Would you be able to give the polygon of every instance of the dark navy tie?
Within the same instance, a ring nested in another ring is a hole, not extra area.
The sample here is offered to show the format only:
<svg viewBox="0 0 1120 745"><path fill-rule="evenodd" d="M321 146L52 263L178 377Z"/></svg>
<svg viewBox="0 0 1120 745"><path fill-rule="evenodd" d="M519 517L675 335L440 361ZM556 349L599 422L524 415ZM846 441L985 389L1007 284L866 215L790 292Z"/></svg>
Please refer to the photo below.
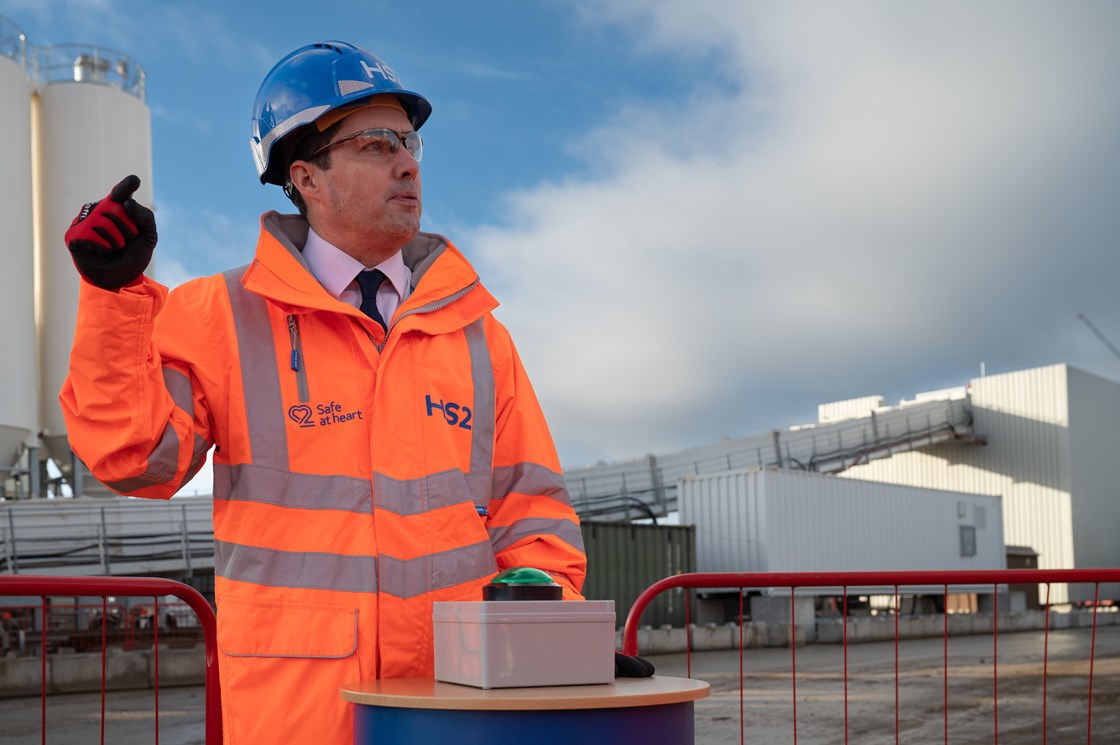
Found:
<svg viewBox="0 0 1120 745"><path fill-rule="evenodd" d="M376 305L376 297L378 289L387 276L377 269L370 271L361 271L357 276L362 295L360 310L368 316L379 323L384 329L386 325Z"/></svg>

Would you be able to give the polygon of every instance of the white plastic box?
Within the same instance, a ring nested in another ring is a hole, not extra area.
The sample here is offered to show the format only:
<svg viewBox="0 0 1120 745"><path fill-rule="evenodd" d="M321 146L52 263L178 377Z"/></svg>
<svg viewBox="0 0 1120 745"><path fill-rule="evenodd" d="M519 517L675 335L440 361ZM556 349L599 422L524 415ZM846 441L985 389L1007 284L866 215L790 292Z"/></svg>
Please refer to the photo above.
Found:
<svg viewBox="0 0 1120 745"><path fill-rule="evenodd" d="M615 602L611 600L588 601L479 601L435 602L433 608L435 678L439 681L463 684L485 689L500 688L614 683Z"/></svg>

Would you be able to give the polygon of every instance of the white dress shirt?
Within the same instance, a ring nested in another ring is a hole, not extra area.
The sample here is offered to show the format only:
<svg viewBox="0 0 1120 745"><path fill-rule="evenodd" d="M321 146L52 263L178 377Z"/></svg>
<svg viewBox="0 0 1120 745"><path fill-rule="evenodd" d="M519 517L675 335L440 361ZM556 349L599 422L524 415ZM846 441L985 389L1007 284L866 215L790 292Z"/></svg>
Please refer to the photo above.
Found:
<svg viewBox="0 0 1120 745"><path fill-rule="evenodd" d="M375 267L365 267L359 261L319 236L310 228L302 254L312 274L331 295L357 308L361 308L362 296L356 277L360 271L378 269L384 273L387 280L380 285L376 298L377 307L383 318L392 319L399 305L407 299L411 292L411 271L405 264L400 250Z"/></svg>

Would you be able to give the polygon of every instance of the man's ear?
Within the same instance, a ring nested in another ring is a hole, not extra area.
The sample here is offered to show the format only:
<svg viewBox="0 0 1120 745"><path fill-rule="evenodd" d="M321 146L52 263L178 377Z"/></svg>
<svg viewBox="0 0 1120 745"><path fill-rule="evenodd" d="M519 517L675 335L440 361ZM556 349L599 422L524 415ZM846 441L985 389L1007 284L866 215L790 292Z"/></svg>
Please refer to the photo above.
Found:
<svg viewBox="0 0 1120 745"><path fill-rule="evenodd" d="M318 169L313 165L303 160L294 160L289 168L289 178L294 189L298 191L305 202L318 201L317 197L318 181Z"/></svg>

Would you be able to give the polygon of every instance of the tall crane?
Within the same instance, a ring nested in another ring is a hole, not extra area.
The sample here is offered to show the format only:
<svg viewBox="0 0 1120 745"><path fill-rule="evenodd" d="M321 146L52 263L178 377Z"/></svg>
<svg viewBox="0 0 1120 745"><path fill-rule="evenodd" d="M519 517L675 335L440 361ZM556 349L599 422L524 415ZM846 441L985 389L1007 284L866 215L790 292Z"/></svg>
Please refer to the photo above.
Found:
<svg viewBox="0 0 1120 745"><path fill-rule="evenodd" d="M1120 360L1120 350L1094 325L1084 313L1077 315L1111 352Z"/></svg>

